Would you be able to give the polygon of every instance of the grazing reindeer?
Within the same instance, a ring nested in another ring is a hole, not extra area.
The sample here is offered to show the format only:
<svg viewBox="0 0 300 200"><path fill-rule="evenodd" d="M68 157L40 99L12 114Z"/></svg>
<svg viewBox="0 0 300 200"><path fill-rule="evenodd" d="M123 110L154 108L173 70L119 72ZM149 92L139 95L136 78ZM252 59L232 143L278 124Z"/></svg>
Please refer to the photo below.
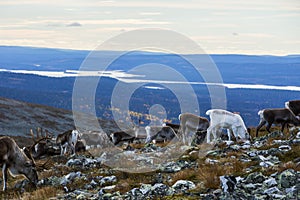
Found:
<svg viewBox="0 0 300 200"><path fill-rule="evenodd" d="M217 133L219 133L221 129L227 129L229 140L231 140L230 138L231 132L235 137L237 140L239 136L239 138L242 139L250 139L250 136L246 127L243 120L240 115L236 113L232 113L228 111L220 109L213 109L206 111L206 115L210 115L210 125L208 129L207 130L207 143L210 143L210 137L212 133L215 141L217 138Z"/></svg>
<svg viewBox="0 0 300 200"><path fill-rule="evenodd" d="M297 116L299 116L300 114L300 100L294 100L286 102L285 103L285 107L289 109Z"/></svg>
<svg viewBox="0 0 300 200"><path fill-rule="evenodd" d="M149 142L154 141L154 143L162 141L164 142L168 142L172 140L176 135L175 131L170 127L168 126L146 126L145 129L147 133L147 136L146 143L151 143Z"/></svg>
<svg viewBox="0 0 300 200"><path fill-rule="evenodd" d="M189 146L192 142L192 137L197 131L202 132L204 133L207 129L209 126L209 122L207 118L202 117L189 113L184 113L179 115L180 125L180 131L179 131L182 138L183 143L186 144L187 141ZM185 140L188 139L188 141Z"/></svg>
<svg viewBox="0 0 300 200"><path fill-rule="evenodd" d="M30 134L32 137L34 144L30 146L24 147L23 149L27 156L30 158L29 156L31 156L35 159L47 154L48 154L49 147L49 143L51 143L50 146L52 146L51 140L52 138L48 131L46 130L44 136L41 132L41 130L39 127L36 134L38 136L35 138L32 128L30 131Z"/></svg>
<svg viewBox="0 0 300 200"><path fill-rule="evenodd" d="M79 132L76 130L69 130L63 133L58 135L56 139L56 143L59 144L61 151L61 155L62 155L66 154L67 150L68 146L69 147L71 148L71 152L74 156L75 152L75 147L78 140L80 136L79 137Z"/></svg>
<svg viewBox="0 0 300 200"><path fill-rule="evenodd" d="M114 145L116 145L120 143L122 141L128 141L132 143L134 141L135 137L125 131L117 131L119 132L115 132L110 135L110 137Z"/></svg>
<svg viewBox="0 0 300 200"><path fill-rule="evenodd" d="M276 124L280 124L282 125L281 130L283 133L285 125L291 123L295 125L296 126L300 125L300 121L299 120L290 109L286 108L281 108L283 109L267 109L261 110L257 113L260 117L260 122L256 129L256 138L258 135L258 133L261 128L267 123L266 129L270 134L270 128L274 122L275 125Z"/></svg>
<svg viewBox="0 0 300 200"><path fill-rule="evenodd" d="M175 132L176 133L179 131L180 127L180 125L179 124L175 124L166 122L164 125L164 126L168 126L172 128Z"/></svg>
<svg viewBox="0 0 300 200"><path fill-rule="evenodd" d="M29 159L12 138L5 136L0 138L0 165L2 166L3 182L3 190L4 192L7 188L8 171L12 174L21 174L25 175L36 187L38 181L38 177L35 164L33 160Z"/></svg>

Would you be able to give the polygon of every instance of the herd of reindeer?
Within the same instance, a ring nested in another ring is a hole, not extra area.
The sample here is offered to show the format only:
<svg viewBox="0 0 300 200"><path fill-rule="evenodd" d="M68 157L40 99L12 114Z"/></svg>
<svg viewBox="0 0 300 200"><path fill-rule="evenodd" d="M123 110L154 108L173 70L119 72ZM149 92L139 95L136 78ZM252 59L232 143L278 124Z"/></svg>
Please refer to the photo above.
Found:
<svg viewBox="0 0 300 200"><path fill-rule="evenodd" d="M207 118L188 113L183 113L179 115L180 124L175 124L167 123L160 126L145 126L147 127L134 126L132 130L115 132L110 134L109 137L113 144L117 145L122 141L133 142L134 140L143 141L144 143L169 142L174 139L190 146L196 136L202 138L206 138L207 143L215 142L221 137L223 130L227 130L227 136L229 141L233 135L238 140L247 140L251 139L250 133L250 129L247 129L243 120L239 113L234 113L220 109L212 109L205 112L210 118L210 122ZM35 187L38 182L38 176L34 159L40 158L43 154L62 155L69 153L73 155L78 151L86 149L86 144L78 130L69 130L59 135L55 138L46 132L45 136L35 139L32 129L31 134L34 140L34 144L28 147L20 148L16 143L13 138L6 136L0 137L0 166L2 167L3 181L3 191L7 190L8 171L12 174L20 174L26 176ZM260 122L256 129L256 137L258 137L259 130L265 125L268 132L273 124L281 124L281 131L283 132L284 128L290 124L296 126L300 126L300 100L293 100L285 103L285 108L269 109L264 109L259 111ZM213 136L212 141L210 136Z"/></svg>

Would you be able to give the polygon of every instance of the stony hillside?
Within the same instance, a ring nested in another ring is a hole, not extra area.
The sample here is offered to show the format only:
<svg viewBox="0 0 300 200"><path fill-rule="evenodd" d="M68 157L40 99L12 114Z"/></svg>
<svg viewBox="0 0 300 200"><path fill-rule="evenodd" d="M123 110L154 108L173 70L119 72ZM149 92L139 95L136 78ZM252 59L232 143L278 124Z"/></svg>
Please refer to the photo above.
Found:
<svg viewBox="0 0 300 200"><path fill-rule="evenodd" d="M55 156L37 161L38 166L44 166L39 171L39 181L37 189L32 188L25 178L10 178L9 183L10 190L6 193L0 192L0 198L35 199L144 199L262 199L300 199L300 133L293 133L288 137L280 132L276 131L259 138L252 142L219 142L209 147L203 144L191 147L174 144L164 146L152 144L144 145L133 144L117 151L110 151L104 148L93 148L84 153L79 153L75 156ZM157 163L155 157L161 157L172 151L183 151L182 155L174 159L167 159L163 162ZM153 169L141 171L141 166L146 163L153 163ZM117 166L111 166L114 158L120 159Z"/></svg>
<svg viewBox="0 0 300 200"><path fill-rule="evenodd" d="M49 156L36 160L38 169L39 181L37 188L33 188L23 176L9 177L7 192L0 192L0 199L131 199L236 199L300 199L300 129L296 128L289 130L289 133L282 133L275 128L271 134L261 131L258 138L249 141L237 142L219 141L214 144L201 144L193 146L186 146L177 142L166 144L145 144L137 142L132 144L125 143L117 147L109 146L92 147L85 152L79 153L74 156ZM35 105L27 104L1 98L1 127L3 131L16 130L23 127L27 128L26 124L32 123L32 127L38 127L61 131L66 130L66 124L72 128L71 112ZM114 123L101 121L107 132L116 130ZM87 138L95 144L100 144L102 140L93 136L90 132L86 132ZM23 137L15 137L20 146ZM51 121L52 125L47 124L43 119ZM1 177L0 183L3 184Z"/></svg>

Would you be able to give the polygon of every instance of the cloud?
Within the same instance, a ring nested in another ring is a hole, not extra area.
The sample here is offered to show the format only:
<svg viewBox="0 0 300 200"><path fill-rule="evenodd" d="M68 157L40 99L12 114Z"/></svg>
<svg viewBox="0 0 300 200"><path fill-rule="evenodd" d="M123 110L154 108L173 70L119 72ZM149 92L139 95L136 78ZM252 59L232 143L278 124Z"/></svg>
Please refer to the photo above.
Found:
<svg viewBox="0 0 300 200"><path fill-rule="evenodd" d="M167 25L172 23L168 21L154 20L156 21L149 19L138 19L130 18L128 19L116 19L98 20L82 20L81 19L82 23L92 25L122 25L126 24L139 25Z"/></svg>
<svg viewBox="0 0 300 200"><path fill-rule="evenodd" d="M161 15L161 13L159 12L140 12L139 14L143 16L154 16Z"/></svg>
<svg viewBox="0 0 300 200"><path fill-rule="evenodd" d="M68 27L79 27L83 25L78 22L74 22L66 25Z"/></svg>

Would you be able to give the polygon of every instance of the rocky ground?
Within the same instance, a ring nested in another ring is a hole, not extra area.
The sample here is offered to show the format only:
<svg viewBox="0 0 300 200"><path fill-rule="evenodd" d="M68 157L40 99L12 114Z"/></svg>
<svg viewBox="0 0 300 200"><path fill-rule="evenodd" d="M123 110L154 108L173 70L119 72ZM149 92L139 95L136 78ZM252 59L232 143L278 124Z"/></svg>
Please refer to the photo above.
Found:
<svg viewBox="0 0 300 200"><path fill-rule="evenodd" d="M26 179L19 177L15 178L9 177L9 191L0 193L0 198L14 199L225 199L300 199L300 134L299 130L295 129L286 135L276 130L269 135L261 131L260 136L253 141L237 142L220 141L214 145L199 145L191 147L174 144L162 145L148 144L150 145L135 144L129 146L125 145L115 149L106 149L92 148L87 152L78 154L74 156L55 156L38 160L38 164L45 164L39 170L39 182L37 188L33 188Z"/></svg>

